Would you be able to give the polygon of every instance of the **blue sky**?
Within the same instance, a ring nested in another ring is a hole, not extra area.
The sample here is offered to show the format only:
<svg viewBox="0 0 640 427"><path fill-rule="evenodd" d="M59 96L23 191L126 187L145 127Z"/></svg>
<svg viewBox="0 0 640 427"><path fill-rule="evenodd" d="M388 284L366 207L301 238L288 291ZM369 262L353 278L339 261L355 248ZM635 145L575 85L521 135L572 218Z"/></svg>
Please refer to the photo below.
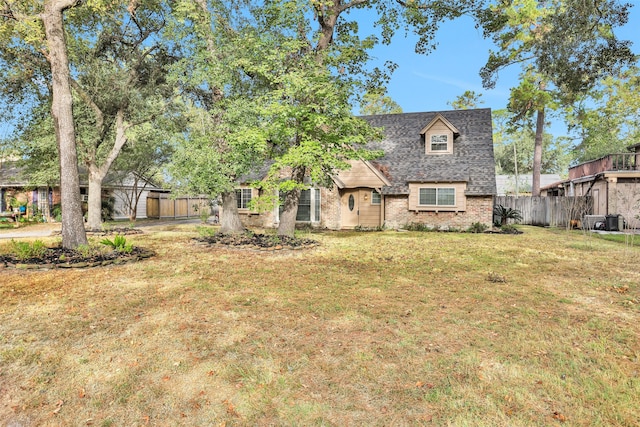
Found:
<svg viewBox="0 0 640 427"><path fill-rule="evenodd" d="M488 107L495 110L505 108L508 100L510 88L516 85L520 69L516 66L501 71L495 89L489 90L483 89L479 71L485 63L492 45L491 41L483 39L481 30L475 28L472 20L468 18L461 18L441 26L437 36L438 45L435 51L428 55L419 55L414 52L415 38L411 36L404 38L402 33L397 35L390 46L379 46L373 53L381 62L392 60L399 65L392 78L388 87L389 96L402 107L404 112L436 111L452 109L447 104L468 89L482 94L483 103L480 107ZM640 55L640 1L633 0L629 23L616 32L619 38L633 40L632 50ZM566 132L562 123L555 123L550 130L556 137Z"/></svg>
<svg viewBox="0 0 640 427"><path fill-rule="evenodd" d="M492 42L483 39L481 31L475 28L472 20L465 17L446 23L438 31L437 38L438 46L430 55L419 55L414 52L415 37L411 34L407 37L400 31L393 40L391 46L378 46L373 53L382 65L387 59L396 62L399 66L393 75L388 88L390 97L401 106L404 112L437 111L451 109L447 104L468 89L482 94L483 106L495 110L505 108L507 104L510 88L516 85L519 71L517 66L501 71L495 90L483 90L479 75L479 71L486 61ZM633 40L633 51L640 54L640 0L626 0L634 5L631 9L629 23L617 31L619 38ZM565 133L565 125L556 121L551 128L553 135L559 136ZM8 123L0 123L0 138L7 137L13 127ZM367 27L366 23L361 22L360 27Z"/></svg>

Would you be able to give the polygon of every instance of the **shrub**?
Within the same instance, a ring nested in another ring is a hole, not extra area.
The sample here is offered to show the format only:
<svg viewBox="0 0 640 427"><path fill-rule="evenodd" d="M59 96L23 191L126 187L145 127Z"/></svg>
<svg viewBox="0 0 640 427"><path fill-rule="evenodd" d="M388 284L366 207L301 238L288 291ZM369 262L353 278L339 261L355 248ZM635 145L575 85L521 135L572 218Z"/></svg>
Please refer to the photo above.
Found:
<svg viewBox="0 0 640 427"><path fill-rule="evenodd" d="M423 231L421 232L428 231L432 231L435 229L423 223L410 223L403 227L407 230L412 231Z"/></svg>
<svg viewBox="0 0 640 427"><path fill-rule="evenodd" d="M468 227L467 231L471 233L482 233L488 229L488 225L478 222L474 222Z"/></svg>
<svg viewBox="0 0 640 427"><path fill-rule="evenodd" d="M114 207L115 207L115 197L109 197L101 199L101 217L102 221L107 221L113 219L113 215L115 211Z"/></svg>
<svg viewBox="0 0 640 427"><path fill-rule="evenodd" d="M522 232L516 228L513 224L507 224L500 227L502 233L507 234L521 234Z"/></svg>
<svg viewBox="0 0 640 427"><path fill-rule="evenodd" d="M86 258L89 258L93 256L99 252L97 248L89 244L84 244L86 245L80 245L74 250L82 256Z"/></svg>
<svg viewBox="0 0 640 427"><path fill-rule="evenodd" d="M217 228L202 226L200 226L196 228L198 233L201 237L210 237L216 234L218 230Z"/></svg>
<svg viewBox="0 0 640 427"><path fill-rule="evenodd" d="M31 243L27 242L16 241L12 239L11 241L12 251L17 259L22 260L33 258L39 258L45 255L48 249L45 244L41 240L37 240Z"/></svg>
<svg viewBox="0 0 640 427"><path fill-rule="evenodd" d="M520 211L512 208L500 205L495 206L493 211L495 216L500 218L499 222L500 226L506 225L508 219L512 219L517 222L521 221L522 217Z"/></svg>
<svg viewBox="0 0 640 427"><path fill-rule="evenodd" d="M385 229L381 226L369 227L367 227L359 225L354 228L355 231L362 232L382 231Z"/></svg>

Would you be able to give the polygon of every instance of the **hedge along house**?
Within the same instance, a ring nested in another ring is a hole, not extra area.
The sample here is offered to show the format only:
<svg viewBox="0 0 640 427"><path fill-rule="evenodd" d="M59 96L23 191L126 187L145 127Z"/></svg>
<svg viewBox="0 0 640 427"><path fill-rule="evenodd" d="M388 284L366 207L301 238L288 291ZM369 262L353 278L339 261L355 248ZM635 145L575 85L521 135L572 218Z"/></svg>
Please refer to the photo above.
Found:
<svg viewBox="0 0 640 427"><path fill-rule="evenodd" d="M370 149L382 149L384 156L374 161L352 161L351 169L338 172L333 178L333 187L327 188L311 187L302 193L297 218L298 223L321 228L336 229L371 228L378 227L399 228L414 222L438 228L466 228L477 222L489 225L492 223L493 197L496 193L495 167L493 149L491 110L487 109L464 110L367 116L361 117L372 125L383 129L384 137L382 141L370 144ZM276 227L279 219L279 208L260 214L249 209L251 199L259 195L259 191L244 184L237 189L239 211L244 224L249 227Z"/></svg>

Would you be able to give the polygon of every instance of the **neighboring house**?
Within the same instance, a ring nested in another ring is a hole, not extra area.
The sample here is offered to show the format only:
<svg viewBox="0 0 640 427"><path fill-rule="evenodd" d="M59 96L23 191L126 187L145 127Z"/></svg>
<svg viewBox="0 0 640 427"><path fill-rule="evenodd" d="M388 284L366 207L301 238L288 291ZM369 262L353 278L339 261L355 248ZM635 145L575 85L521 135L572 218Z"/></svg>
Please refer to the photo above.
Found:
<svg viewBox="0 0 640 427"><path fill-rule="evenodd" d="M167 193L169 190L164 190L160 187L155 185L152 181L134 174L128 174L124 177L118 179L108 174L103 183L103 198L106 191L108 197L112 197L114 202L113 213L113 219L128 219L132 217L132 211L135 211L135 219L143 219L147 218L147 199L151 192L156 192Z"/></svg>
<svg viewBox="0 0 640 427"><path fill-rule="evenodd" d="M52 217L52 210L54 206L60 203L60 191L59 186L34 185L28 181L24 169L18 166L16 162L2 162L0 166L0 212L5 212L12 201L27 205L29 216L33 213L34 206L46 218ZM113 198L114 205L113 214L113 219L129 219L129 211L130 201L135 200L134 193L140 194L137 201L137 219L146 218L146 198L149 192L162 190L150 182L140 179L129 177L116 181L108 175L103 185L102 199ZM82 201L86 202L88 194L88 182L85 174L80 175L80 189Z"/></svg>
<svg viewBox="0 0 640 427"><path fill-rule="evenodd" d="M496 175L497 196L514 195L530 195L532 187L532 175L530 174L517 175L517 182L515 175ZM561 181L561 176L557 174L541 174L540 179L540 186L544 187Z"/></svg>
<svg viewBox="0 0 640 427"><path fill-rule="evenodd" d="M13 161L4 161L0 163L0 213L8 211L17 209L19 205L27 206L30 215L35 204L39 212L49 213L51 206L60 202L60 193L55 189L50 188L46 186L34 186L29 184L23 173L23 169L17 166L17 162Z"/></svg>
<svg viewBox="0 0 640 427"><path fill-rule="evenodd" d="M496 193L495 168L493 150L491 109L449 111L379 115L361 117L372 125L383 129L384 139L380 142L371 144L369 148L384 150L384 157L371 161L352 161L352 168L335 174L332 188L321 188L313 186L302 193L296 221L316 227L332 229L372 228L381 226L398 228L415 222L441 228L466 228L476 222L492 225L493 197ZM237 190L239 211L245 225L251 227L274 227L278 225L279 211L276 206L271 212L259 214L248 209L251 199L259 195L259 191L244 184Z"/></svg>
<svg viewBox="0 0 640 427"><path fill-rule="evenodd" d="M636 144L629 147L629 153L610 154L599 159L579 164L569 169L569 179L548 186L542 189L542 194L550 196L590 196L593 201L593 215L603 216L610 215L622 215L629 224L634 224L633 228L639 228L637 217L640 213L640 144Z"/></svg>

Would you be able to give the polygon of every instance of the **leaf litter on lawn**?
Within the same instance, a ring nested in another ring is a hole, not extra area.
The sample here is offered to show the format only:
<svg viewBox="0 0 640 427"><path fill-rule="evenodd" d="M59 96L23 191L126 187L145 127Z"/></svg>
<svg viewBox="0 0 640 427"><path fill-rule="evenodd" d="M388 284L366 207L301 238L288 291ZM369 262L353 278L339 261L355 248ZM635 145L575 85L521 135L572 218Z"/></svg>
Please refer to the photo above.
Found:
<svg viewBox="0 0 640 427"><path fill-rule="evenodd" d="M623 302L638 293L640 254L610 243L595 242L587 264L582 250L571 247L585 237L532 228L518 236L429 233L314 233L322 250L292 252L286 257L272 257L260 251L235 251L190 244L196 231L141 235L135 243L153 249L158 255L145 262L83 271L4 272L0 286L0 390L0 419L36 425L72 425L89 418L96 425L130 425L148 421L151 425L423 425L544 425L562 422L579 425L633 425L637 422L639 311ZM486 280L491 272L508 278L507 282ZM65 403L53 419L51 414L59 401ZM610 263L625 252L627 262Z"/></svg>

